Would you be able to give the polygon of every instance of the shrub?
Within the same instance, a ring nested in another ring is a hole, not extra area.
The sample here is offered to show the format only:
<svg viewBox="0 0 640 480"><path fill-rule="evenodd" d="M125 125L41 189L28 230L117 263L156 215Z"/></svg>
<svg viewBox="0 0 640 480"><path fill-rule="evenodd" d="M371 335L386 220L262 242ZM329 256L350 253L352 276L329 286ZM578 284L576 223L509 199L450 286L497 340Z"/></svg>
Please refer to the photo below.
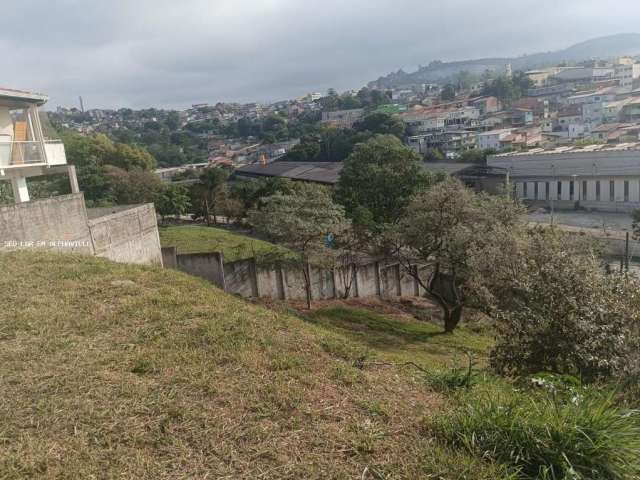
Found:
<svg viewBox="0 0 640 480"><path fill-rule="evenodd" d="M491 364L498 373L511 376L519 376L542 372L574 375L587 382L633 373L637 367L639 338L637 329L640 297L637 282L631 278L615 275L605 275L596 257L567 235L555 231L535 230L529 233L529 237L517 261L508 266L515 274L503 282L505 299L496 316L497 342L491 354Z"/></svg>
<svg viewBox="0 0 640 480"><path fill-rule="evenodd" d="M445 393L449 392L453 392L460 389L465 389L467 390L478 383L480 375L476 368L472 358L469 357L467 367L456 366L446 369L436 369L428 371L425 375L427 384L436 391Z"/></svg>
<svg viewBox="0 0 640 480"><path fill-rule="evenodd" d="M614 406L612 398L592 393L566 401L557 396L528 391L520 392L509 389L492 389L479 392L475 391L466 396L464 404L451 413L434 419L429 428L449 446L463 449L473 455L503 464L523 479L544 479L563 480L586 479L613 480L633 478L640 473L640 411L624 412Z"/></svg>

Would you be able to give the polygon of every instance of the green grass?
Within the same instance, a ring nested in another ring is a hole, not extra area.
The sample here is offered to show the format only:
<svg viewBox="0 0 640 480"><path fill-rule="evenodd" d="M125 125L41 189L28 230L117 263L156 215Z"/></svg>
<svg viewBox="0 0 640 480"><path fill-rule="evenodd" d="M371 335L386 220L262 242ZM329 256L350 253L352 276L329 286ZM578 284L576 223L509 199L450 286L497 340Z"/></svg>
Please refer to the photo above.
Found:
<svg viewBox="0 0 640 480"><path fill-rule="evenodd" d="M163 247L176 246L178 254L222 252L226 261L234 261L272 252L281 248L271 243L236 233L220 228L201 226L169 226L159 228L161 243Z"/></svg>
<svg viewBox="0 0 640 480"><path fill-rule="evenodd" d="M373 314L370 320L364 310L325 312L312 321L267 309L227 295L206 282L176 271L111 263L103 259L45 253L19 252L0 254L0 468L0 480L31 478L263 478L314 479L387 478L497 479L503 478L504 468L461 450L438 446L422 433L422 419L442 405L443 395L432 391L415 370L362 362L408 357L424 349L421 360L454 358L462 342L473 338L468 331L446 338L430 325ZM366 331L378 339L366 340ZM480 337L477 347L487 342Z"/></svg>
<svg viewBox="0 0 640 480"><path fill-rule="evenodd" d="M460 407L429 419L426 429L451 447L464 450L476 457L484 457L504 465L520 479L535 480L565 480L584 479L619 480L640 478L640 412L623 410L616 405L612 396L593 389L576 389L570 396L550 395L546 392L529 389L519 390L495 381L482 384L462 394Z"/></svg>
<svg viewBox="0 0 640 480"><path fill-rule="evenodd" d="M492 338L486 335L475 333L464 327L459 328L452 334L444 334L441 326L427 321L418 321L407 315L396 315L376 313L368 309L345 306L331 306L314 311L304 316L309 320L349 339L351 345L358 345L362 352L375 351L377 355L391 361L410 361L432 367L436 366L440 367L458 363L467 364L467 352L482 364L486 361L486 356L492 344Z"/></svg>

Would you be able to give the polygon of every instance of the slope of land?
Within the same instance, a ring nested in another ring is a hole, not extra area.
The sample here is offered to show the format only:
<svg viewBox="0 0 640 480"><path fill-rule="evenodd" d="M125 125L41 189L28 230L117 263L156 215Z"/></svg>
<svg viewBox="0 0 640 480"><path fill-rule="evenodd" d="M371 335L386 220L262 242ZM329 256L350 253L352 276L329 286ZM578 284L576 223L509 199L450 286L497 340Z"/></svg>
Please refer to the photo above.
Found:
<svg viewBox="0 0 640 480"><path fill-rule="evenodd" d="M222 252L226 261L234 261L251 257L261 253L267 253L279 248L271 243L243 235L221 228L185 225L187 226L168 226L159 228L162 247L175 246L178 254Z"/></svg>
<svg viewBox="0 0 640 480"><path fill-rule="evenodd" d="M464 330L452 336L439 336L436 328L401 315L372 313L346 305L324 307L303 317L283 310L271 310L236 299L200 280L175 271L116 264L97 258L28 252L0 254L0 478L292 478L389 478L502 478L497 467L435 445L422 420L448 405L442 396L429 390L417 370L397 363L409 358L427 366L448 361L471 341L480 355L488 340Z"/></svg>
<svg viewBox="0 0 640 480"><path fill-rule="evenodd" d="M389 74L369 83L370 87L376 86L381 88L404 87L426 83L437 82L463 71L479 75L487 70L491 70L503 72L507 64L511 64L513 69L520 70L549 66L564 62L576 62L593 59L608 59L620 56L640 54L640 33L625 33L591 39L558 51L538 53L518 57L490 58L450 62L434 62L413 72L405 72L401 70Z"/></svg>

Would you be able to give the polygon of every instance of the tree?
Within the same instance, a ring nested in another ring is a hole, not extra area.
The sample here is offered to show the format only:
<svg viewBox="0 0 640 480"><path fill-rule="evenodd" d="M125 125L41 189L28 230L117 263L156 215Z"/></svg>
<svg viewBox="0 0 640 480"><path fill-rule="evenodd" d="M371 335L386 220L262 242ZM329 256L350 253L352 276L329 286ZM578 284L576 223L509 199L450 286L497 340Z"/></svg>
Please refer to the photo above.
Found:
<svg viewBox="0 0 640 480"><path fill-rule="evenodd" d="M464 306L479 298L485 298L484 291L491 279L486 270L479 268L476 258L489 246L517 241L517 235L522 209L506 196L477 195L453 178L449 178L425 190L417 193L407 207L406 213L395 231L395 246L394 255L407 273L416 279L429 296L435 300L442 310L445 332L451 333L462 319Z"/></svg>
<svg viewBox="0 0 640 480"><path fill-rule="evenodd" d="M175 185L167 185L159 195L155 203L156 209L161 216L163 223L167 215L174 215L177 217L186 214L191 206L188 194L184 187Z"/></svg>
<svg viewBox="0 0 640 480"><path fill-rule="evenodd" d="M493 96L508 104L513 101L517 100L526 94L527 90L533 87L533 82L528 78L524 72L515 72L511 78L504 76L497 77L491 81L486 83L481 92L482 95Z"/></svg>
<svg viewBox="0 0 640 480"><path fill-rule="evenodd" d="M491 355L491 364L497 372L507 375L523 375L541 372L576 375L586 381L593 381L609 377L638 372L638 355L640 344L638 336L640 286L634 277L614 274L606 275L590 241L554 229L538 227L529 231L509 257L511 261L495 263L497 255L503 258L505 254L487 249L482 260L486 264L492 263L496 282L501 284L500 295L496 296L497 314L496 328L497 340Z"/></svg>
<svg viewBox="0 0 640 480"><path fill-rule="evenodd" d="M373 113L368 115L354 125L354 129L358 131L367 131L376 134L386 134L393 135L401 139L403 138L405 130L404 124L398 117L384 113Z"/></svg>
<svg viewBox="0 0 640 480"><path fill-rule="evenodd" d="M199 198L201 208L204 214L207 225L210 225L211 214L214 218L214 223L217 223L216 216L216 208L217 200L220 200L220 194L229 176L229 172L221 167L216 167L206 169L200 176L199 183L194 187Z"/></svg>
<svg viewBox="0 0 640 480"><path fill-rule="evenodd" d="M487 156L492 155L496 153L496 151L492 149L478 149L474 148L461 152L457 160L463 163L474 163L484 165L486 165Z"/></svg>
<svg viewBox="0 0 640 480"><path fill-rule="evenodd" d="M238 179L231 183L230 190L230 197L239 200L244 206L244 214L253 209L258 209L263 206L262 199L277 194L275 193L290 194L293 183L287 179L275 177L261 178L249 180Z"/></svg>
<svg viewBox="0 0 640 480"><path fill-rule="evenodd" d="M104 166L104 175L110 192L109 197L114 203L122 205L148 203L153 202L164 189L164 184L156 174L147 170L135 169L129 171L110 165Z"/></svg>
<svg viewBox="0 0 640 480"><path fill-rule="evenodd" d="M263 199L265 206L261 209L250 212L250 222L258 231L274 241L287 247L293 254L285 254L279 251L273 254L277 258L269 260L287 263L294 266L303 274L307 308L311 308L311 279L310 264L322 264L333 255L327 243L327 236L339 236L348 227L343 208L332 201L330 191L324 186L306 183L299 183L294 186L290 194L279 193Z"/></svg>
<svg viewBox="0 0 640 480"><path fill-rule="evenodd" d="M370 228L379 229L384 225L397 222L411 197L415 192L427 185L429 177L421 166L421 159L417 153L402 144L398 138L388 135L379 135L365 143L357 145L354 151L345 161L335 193L336 200L344 206L349 217L357 223L368 224Z"/></svg>
<svg viewBox="0 0 640 480"><path fill-rule="evenodd" d="M430 148L425 151L424 156L424 161L427 162L438 162L443 161L445 160L445 156L440 149L436 148Z"/></svg>
<svg viewBox="0 0 640 480"><path fill-rule="evenodd" d="M446 84L448 85L445 85L441 92L440 97L442 100L447 101L451 101L455 99L456 95L456 90L455 85L451 84Z"/></svg>

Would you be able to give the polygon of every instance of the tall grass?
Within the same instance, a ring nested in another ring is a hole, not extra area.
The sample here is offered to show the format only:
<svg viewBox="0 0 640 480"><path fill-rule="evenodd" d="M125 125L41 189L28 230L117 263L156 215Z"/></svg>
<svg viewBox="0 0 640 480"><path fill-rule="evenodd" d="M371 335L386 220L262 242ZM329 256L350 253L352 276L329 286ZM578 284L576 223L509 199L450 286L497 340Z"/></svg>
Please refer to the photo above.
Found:
<svg viewBox="0 0 640 480"><path fill-rule="evenodd" d="M448 445L465 449L472 454L506 465L522 479L567 480L595 479L602 480L617 480L639 478L640 472L640 411L623 411L615 406L612 398L592 393L583 393L568 400L546 393L494 388L475 390L464 396L461 406L450 413L432 420L429 428Z"/></svg>

